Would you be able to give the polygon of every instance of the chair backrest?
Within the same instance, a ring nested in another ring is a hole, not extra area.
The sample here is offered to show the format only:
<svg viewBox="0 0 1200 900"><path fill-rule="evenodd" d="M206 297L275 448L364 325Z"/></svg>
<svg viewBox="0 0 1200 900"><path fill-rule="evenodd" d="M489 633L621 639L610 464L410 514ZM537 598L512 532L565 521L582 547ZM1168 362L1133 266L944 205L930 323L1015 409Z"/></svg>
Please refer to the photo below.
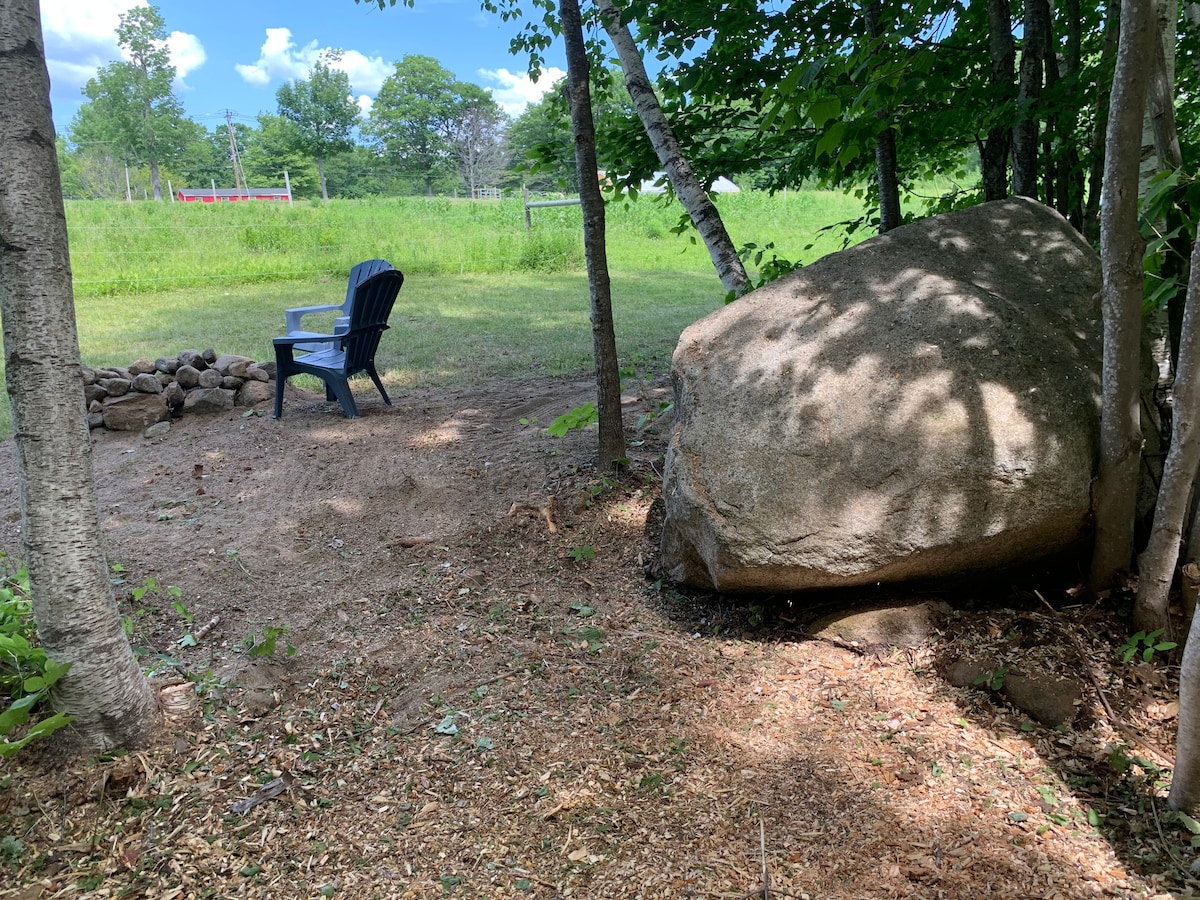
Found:
<svg viewBox="0 0 1200 900"><path fill-rule="evenodd" d="M382 271L393 270L392 264L385 259L371 259L358 263L350 270L345 300L342 306L343 314L349 314L356 290L365 280Z"/></svg>
<svg viewBox="0 0 1200 900"><path fill-rule="evenodd" d="M404 280L402 272L389 266L364 280L357 287L351 300L349 333L345 340L345 369L347 374L354 374L372 362L396 298Z"/></svg>

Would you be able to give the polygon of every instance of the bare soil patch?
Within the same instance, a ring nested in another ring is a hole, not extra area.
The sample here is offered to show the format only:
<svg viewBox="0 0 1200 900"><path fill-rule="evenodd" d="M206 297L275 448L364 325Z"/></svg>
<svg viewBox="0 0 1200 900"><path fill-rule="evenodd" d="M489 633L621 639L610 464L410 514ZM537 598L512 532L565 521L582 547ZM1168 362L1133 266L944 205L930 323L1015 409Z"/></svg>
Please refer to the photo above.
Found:
<svg viewBox="0 0 1200 900"><path fill-rule="evenodd" d="M1113 651L1125 635L1104 609L1049 610L1018 594L1006 608L974 609L970 589L937 597L954 608L931 639L903 650L812 637L803 626L816 614L779 598L735 604L723 597L686 595L654 580L665 420L635 427L669 395L665 384L644 384L625 397L631 469L617 480L593 469L593 434L545 435L550 420L595 395L590 380L528 379L399 394L392 409L365 395L362 419L350 421L314 396L295 393L278 423L264 416L180 419L163 439L96 432L93 455L104 533L120 572L119 604L159 682L194 685L199 709L173 718L155 747L56 766L46 751L0 765L0 897L578 897L1042 898L1189 896L1190 834L1166 814L1162 781L1173 756L1173 675L1162 664L1123 665ZM960 657L986 658L1011 671L1088 674L1082 708L1072 727L1045 729L977 686L954 687L939 673ZM0 451L0 545L19 553L19 516L11 442ZM147 578L180 588L188 622L162 589L131 598ZM280 628L273 654L250 654ZM184 637L218 620L192 647Z"/></svg>

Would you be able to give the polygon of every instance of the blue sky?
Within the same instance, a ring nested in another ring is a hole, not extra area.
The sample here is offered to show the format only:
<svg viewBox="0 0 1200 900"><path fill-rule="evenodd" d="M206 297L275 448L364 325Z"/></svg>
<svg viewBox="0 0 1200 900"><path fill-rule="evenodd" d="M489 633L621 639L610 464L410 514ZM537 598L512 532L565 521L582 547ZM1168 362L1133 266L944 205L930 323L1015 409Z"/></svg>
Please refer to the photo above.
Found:
<svg viewBox="0 0 1200 900"><path fill-rule="evenodd" d="M396 61L409 53L434 57L458 78L490 89L498 102L513 115L537 98L566 68L559 45L546 56L549 69L535 86L526 76L526 58L511 56L508 47L520 25L481 11L478 0L416 0L415 9L399 5L380 10L376 3L336 0L163 0L157 4L170 37L168 44L179 75L175 91L190 116L211 129L224 120L223 110L234 110L240 121L251 122L259 112L276 112L275 91L287 80L305 77L320 52L336 47L344 52L338 67L347 71L356 101L366 110ZM55 123L64 133L83 99L80 89L99 67L121 56L114 34L120 13L136 5L148 5L142 0L42 0L41 7Z"/></svg>

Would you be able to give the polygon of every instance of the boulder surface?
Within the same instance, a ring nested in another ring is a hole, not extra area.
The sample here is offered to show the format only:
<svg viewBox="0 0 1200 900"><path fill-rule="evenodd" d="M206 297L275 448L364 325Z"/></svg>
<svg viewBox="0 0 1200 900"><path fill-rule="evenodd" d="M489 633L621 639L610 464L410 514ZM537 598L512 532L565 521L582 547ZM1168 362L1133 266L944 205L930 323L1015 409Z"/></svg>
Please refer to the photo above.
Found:
<svg viewBox="0 0 1200 900"><path fill-rule="evenodd" d="M724 591L807 590L940 577L1036 559L1064 549L1085 534L1090 520L1090 486L1097 458L1101 359L1098 257L1060 215L1032 201L1016 198L919 221L830 256L745 296L684 330L672 360L677 416L666 459L663 570L677 582Z"/></svg>

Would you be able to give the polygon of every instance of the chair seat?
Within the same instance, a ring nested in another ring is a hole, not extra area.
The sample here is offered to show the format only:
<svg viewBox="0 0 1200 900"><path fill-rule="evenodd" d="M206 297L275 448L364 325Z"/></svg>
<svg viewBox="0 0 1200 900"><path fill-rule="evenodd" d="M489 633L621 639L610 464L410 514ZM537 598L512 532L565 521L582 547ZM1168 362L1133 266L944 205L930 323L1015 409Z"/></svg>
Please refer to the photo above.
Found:
<svg viewBox="0 0 1200 900"><path fill-rule="evenodd" d="M296 364L334 370L340 370L345 367L346 355L343 350L329 349L324 349L302 356L295 360Z"/></svg>

